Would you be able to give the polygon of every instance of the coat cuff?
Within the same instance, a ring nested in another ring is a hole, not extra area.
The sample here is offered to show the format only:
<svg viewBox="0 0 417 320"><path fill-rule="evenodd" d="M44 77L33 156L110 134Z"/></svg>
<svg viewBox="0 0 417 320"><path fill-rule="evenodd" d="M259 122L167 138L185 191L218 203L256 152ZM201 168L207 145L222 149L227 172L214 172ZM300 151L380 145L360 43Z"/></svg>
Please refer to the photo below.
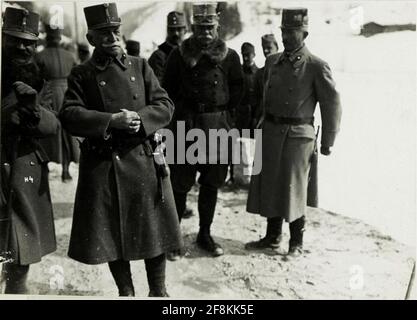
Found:
<svg viewBox="0 0 417 320"><path fill-rule="evenodd" d="M324 131L323 129L321 137L321 146L324 147L332 147L334 144L336 136L338 132L336 131Z"/></svg>

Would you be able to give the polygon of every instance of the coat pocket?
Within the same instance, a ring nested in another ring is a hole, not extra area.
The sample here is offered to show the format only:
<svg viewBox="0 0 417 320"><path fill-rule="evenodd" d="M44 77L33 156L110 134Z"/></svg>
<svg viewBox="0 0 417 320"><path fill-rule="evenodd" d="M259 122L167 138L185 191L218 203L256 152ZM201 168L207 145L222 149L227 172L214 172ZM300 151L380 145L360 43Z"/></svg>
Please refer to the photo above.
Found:
<svg viewBox="0 0 417 320"><path fill-rule="evenodd" d="M315 135L315 131L313 126L309 124L305 124L301 125L294 125L290 126L288 133L288 137L293 138L305 138L313 140L315 140L316 136Z"/></svg>

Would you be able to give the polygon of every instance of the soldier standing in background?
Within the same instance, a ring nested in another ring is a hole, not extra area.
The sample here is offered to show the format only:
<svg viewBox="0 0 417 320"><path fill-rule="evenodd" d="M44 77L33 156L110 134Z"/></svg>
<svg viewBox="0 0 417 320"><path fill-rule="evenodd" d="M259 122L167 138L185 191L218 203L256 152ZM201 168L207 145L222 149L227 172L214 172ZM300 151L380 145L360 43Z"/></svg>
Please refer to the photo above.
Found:
<svg viewBox="0 0 417 320"><path fill-rule="evenodd" d="M258 126L262 111L263 85L263 77L265 66L258 69L255 76L255 82L254 87L256 99L256 104L255 109L253 113L254 117L254 122L255 128ZM279 47L275 37L273 34L264 34L261 38L263 53L266 59L270 55L278 52Z"/></svg>
<svg viewBox="0 0 417 320"><path fill-rule="evenodd" d="M283 9L281 29L285 52L268 56L265 66L264 77L264 95L262 121L262 172L258 175L252 176L246 211L259 214L267 218L267 227L266 236L258 241L247 243L246 249L276 248L277 252L281 253L280 243L282 239L282 226L284 218L290 225L290 239L288 257L299 257L303 252L303 237L307 198L308 177L316 145L316 139L314 127L314 111L319 101L322 120L321 151L322 155L330 155L340 125L341 115L340 99L328 64L308 51L304 41L308 34L308 22L307 9Z"/></svg>
<svg viewBox="0 0 417 320"><path fill-rule="evenodd" d="M241 47L241 51L243 62L242 67L244 78L244 94L238 109L236 111L236 120L237 128L241 131L243 129L251 129L251 136L253 137L252 128L253 130L256 124L256 120L254 117L255 108L257 104L257 98L255 94L255 88L256 74L259 69L256 65L254 61L255 55L255 49L253 45L247 42L244 42Z"/></svg>
<svg viewBox="0 0 417 320"><path fill-rule="evenodd" d="M167 16L167 37L165 42L158 46L157 50L153 52L148 61L158 79L161 83L164 76L166 64L169 55L173 49L177 47L183 42L186 31L186 26L184 14L182 12L172 11ZM189 208L185 208L182 218L188 218L193 216L193 210Z"/></svg>
<svg viewBox="0 0 417 320"><path fill-rule="evenodd" d="M167 59L172 50L180 45L184 39L186 31L186 27L184 15L182 12L173 11L168 14L167 19L167 37L165 42L158 46L158 49L154 52L152 54L149 59L149 64L152 68L159 81L162 82L164 75Z"/></svg>
<svg viewBox="0 0 417 320"><path fill-rule="evenodd" d="M78 62L79 64L83 63L89 59L91 55L90 53L89 46L88 44L84 43L78 43L77 46L78 57L79 61Z"/></svg>
<svg viewBox="0 0 417 320"><path fill-rule="evenodd" d="M116 3L107 3L84 8L88 29L87 39L95 49L90 60L73 68L68 79L68 88L60 115L61 123L70 133L85 138L81 146L81 154L72 228L68 256L85 264L108 264L121 296L134 296L135 292L131 276L130 261L144 259L149 287L149 296L168 297L165 285L166 252L182 248L182 240L169 176L161 172L153 157L154 133L170 123L174 109L172 102L158 81L145 59L126 55L122 50L121 20L118 16Z"/></svg>
<svg viewBox="0 0 417 320"><path fill-rule="evenodd" d="M258 69L254 61L255 53L255 47L250 43L246 42L241 45L241 52L243 63L242 68L244 79L244 93L241 102L236 110L236 127L239 131L241 137L243 134L243 129L250 129L250 138L254 138L254 129L256 124L255 113L257 104L255 92L255 76ZM229 179L225 184L231 188L234 184L234 164L230 162ZM234 141L234 143L238 143L238 141Z"/></svg>
<svg viewBox="0 0 417 320"><path fill-rule="evenodd" d="M57 27L53 28L49 25L46 25L46 48L35 56L36 61L44 78L49 81L53 94L53 109L58 113L62 106L65 92L67 88L67 79L73 66L76 66L76 60L72 53L64 49L59 47L62 30ZM69 170L70 162L78 162L79 156L79 145L75 138L69 134L64 129L60 129L57 135L42 140L41 143L43 147L48 155L50 161L62 164L62 181L67 181L72 180Z"/></svg>
<svg viewBox="0 0 417 320"><path fill-rule="evenodd" d="M130 55L138 57L140 56L140 42L132 40L127 40L126 43L126 52L129 56Z"/></svg>
<svg viewBox="0 0 417 320"><path fill-rule="evenodd" d="M169 95L174 101L176 109L172 126L175 132L177 121L185 124L185 131L196 128L201 129L208 136L209 129L230 129L231 116L239 104L243 89L243 78L239 56L235 51L227 47L225 42L218 38L218 16L216 12L216 3L193 4L193 35L172 51L168 59L163 84ZM220 245L213 240L210 233L216 207L218 190L224 183L227 175L228 164L219 164L222 152L218 147L217 153L210 154L207 149L205 163L189 164L186 159L184 164L175 163L171 166L171 177L177 209L180 220L186 205L187 194L195 183L197 172L201 173L198 181L200 185L198 201L199 221L200 227L197 238L197 245L214 256L223 255L224 251ZM218 159L216 164L207 164L210 158ZM178 259L179 253L174 253L171 259ZM176 152L186 152L177 148Z"/></svg>
<svg viewBox="0 0 417 320"><path fill-rule="evenodd" d="M40 138L56 134L59 127L59 121L49 107L51 103L51 94L33 59L38 37L39 15L30 11L8 7L5 11L2 29L1 117L1 178L0 201L0 262L6 260L3 265L2 276L5 281L5 294L24 294L29 292L26 283L30 265L40 261L43 256L56 251L56 240L48 178L47 156L39 144Z"/></svg>

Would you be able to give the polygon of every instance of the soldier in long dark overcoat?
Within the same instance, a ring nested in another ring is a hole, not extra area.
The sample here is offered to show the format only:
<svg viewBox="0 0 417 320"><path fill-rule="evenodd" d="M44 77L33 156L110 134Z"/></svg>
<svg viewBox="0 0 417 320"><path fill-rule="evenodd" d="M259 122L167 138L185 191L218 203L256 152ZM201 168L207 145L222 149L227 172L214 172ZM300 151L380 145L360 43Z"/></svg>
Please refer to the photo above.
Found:
<svg viewBox="0 0 417 320"><path fill-rule="evenodd" d="M53 93L53 102L52 106L54 111L59 112L62 106L65 92L67 88L67 79L73 66L77 65L74 55L70 52L60 47L59 46L62 31L58 27L47 25L45 27L47 35L46 38L46 48L34 57L44 78L48 80ZM46 139L42 139L41 143L51 162L62 163L62 181L67 181L72 179L69 170L70 162L78 162L79 156L79 146L76 138L67 133L65 130L60 129L57 135Z"/></svg>
<svg viewBox="0 0 417 320"><path fill-rule="evenodd" d="M174 121L172 126L174 129L182 123L185 127L185 133L192 129L200 129L205 133L208 142L208 133L210 129L230 129L230 116L239 104L243 89L243 77L238 54L217 37L218 17L215 3L208 4L197 4L193 6L193 35L182 43L180 47L173 50L168 58L163 85L170 97L174 100L176 108ZM217 148L217 150L205 150L205 159L196 163L190 163L185 158L185 163L176 162L171 167L171 177L178 214L182 214L185 208L187 194L195 182L197 172L200 172L199 182L200 186L198 202L198 207L200 222L200 228L197 238L197 244L214 256L223 255L223 250L219 244L214 241L210 234L210 230L216 206L218 189L223 185L227 174L228 163L222 164L220 160L227 150ZM185 150L177 149L177 153L184 155ZM215 161L209 163L210 158Z"/></svg>
<svg viewBox="0 0 417 320"><path fill-rule="evenodd" d="M2 30L1 120L1 179L0 202L0 262L6 260L3 266L2 276L6 281L5 293L27 293L26 281L30 265L40 261L43 256L56 251L56 241L52 207L48 179L48 158L39 144L40 138L56 134L59 127L59 122L55 114L50 110L51 102L51 93L40 74L39 70L33 60L38 34L39 15L33 12L9 7L5 12Z"/></svg>
<svg viewBox="0 0 417 320"><path fill-rule="evenodd" d="M308 51L303 41L307 36L307 9L284 9L282 17L282 35L285 52L268 56L265 67L264 77L262 150L257 149L256 153L262 152L262 170L260 174L252 177L246 211L259 214L268 218L267 234L262 240L246 244L248 249L269 247L279 247L283 219L290 223L290 233L289 256L298 256L302 253L303 235L306 211L308 176L310 169L310 163L315 149L314 110L319 101L322 120L321 154L329 155L339 129L341 117L341 109L340 100L328 64ZM259 155L254 159L260 159Z"/></svg>
<svg viewBox="0 0 417 320"><path fill-rule="evenodd" d="M120 21L115 3L85 7L84 11L89 29L87 39L95 49L90 60L73 68L68 80L68 87L60 117L63 126L71 133L85 138L81 147L79 173L69 251L69 257L86 264L108 263L121 295L135 295L130 270L129 260L145 259L150 296L166 296L165 281L165 253L182 247L182 240L169 177L160 174L153 157L153 137L155 132L169 123L173 113L173 103L160 85L148 63L144 59L127 55L123 52L120 31Z"/></svg>
<svg viewBox="0 0 417 320"><path fill-rule="evenodd" d="M162 82L164 76L166 64L168 57L172 50L180 45L184 39L186 31L186 26L184 14L182 12L172 11L167 16L167 36L165 42L159 45L157 50L153 52L148 61L159 81Z"/></svg>

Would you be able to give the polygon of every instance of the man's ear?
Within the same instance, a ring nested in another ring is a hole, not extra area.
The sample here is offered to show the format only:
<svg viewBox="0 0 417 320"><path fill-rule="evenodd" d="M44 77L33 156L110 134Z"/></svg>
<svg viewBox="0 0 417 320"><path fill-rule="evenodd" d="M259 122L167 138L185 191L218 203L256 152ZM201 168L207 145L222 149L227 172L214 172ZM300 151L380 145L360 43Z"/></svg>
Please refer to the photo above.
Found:
<svg viewBox="0 0 417 320"><path fill-rule="evenodd" d="M304 39L306 39L309 33L306 31L304 31Z"/></svg>
<svg viewBox="0 0 417 320"><path fill-rule="evenodd" d="M89 32L88 34L87 32L86 37L90 45L93 45L91 46L95 47L94 41L92 36Z"/></svg>

